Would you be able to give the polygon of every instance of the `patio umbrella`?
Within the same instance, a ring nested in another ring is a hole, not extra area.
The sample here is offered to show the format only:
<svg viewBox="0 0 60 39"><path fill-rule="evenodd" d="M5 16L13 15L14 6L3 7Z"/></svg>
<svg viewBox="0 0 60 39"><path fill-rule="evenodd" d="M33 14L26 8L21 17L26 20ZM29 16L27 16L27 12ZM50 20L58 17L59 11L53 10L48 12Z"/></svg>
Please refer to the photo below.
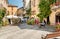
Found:
<svg viewBox="0 0 60 39"><path fill-rule="evenodd" d="M9 19L15 18L18 18L18 16L11 15L9 15L7 16L5 17Z"/></svg>
<svg viewBox="0 0 60 39"><path fill-rule="evenodd" d="M18 17L19 16L9 15L7 16L6 17L6 18L11 19L11 24L13 24L12 19L12 18L17 19Z"/></svg>

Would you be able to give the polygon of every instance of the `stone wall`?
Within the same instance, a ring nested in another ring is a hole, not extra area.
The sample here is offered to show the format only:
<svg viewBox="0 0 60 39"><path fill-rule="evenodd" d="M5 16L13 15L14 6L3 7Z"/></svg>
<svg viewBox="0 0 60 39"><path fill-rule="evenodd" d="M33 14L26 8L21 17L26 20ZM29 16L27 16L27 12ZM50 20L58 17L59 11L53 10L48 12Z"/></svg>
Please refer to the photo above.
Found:
<svg viewBox="0 0 60 39"><path fill-rule="evenodd" d="M59 11L60 13L60 8L57 8L56 11L52 10L52 12L49 17L50 19L50 21L51 25L55 25L56 23L56 13L57 15Z"/></svg>

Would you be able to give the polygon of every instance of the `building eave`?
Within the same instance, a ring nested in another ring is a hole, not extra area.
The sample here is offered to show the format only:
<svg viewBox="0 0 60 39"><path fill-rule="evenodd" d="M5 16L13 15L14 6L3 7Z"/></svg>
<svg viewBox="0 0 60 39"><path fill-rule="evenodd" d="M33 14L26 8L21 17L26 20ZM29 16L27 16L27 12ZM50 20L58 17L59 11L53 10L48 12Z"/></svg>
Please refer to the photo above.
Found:
<svg viewBox="0 0 60 39"><path fill-rule="evenodd" d="M17 7L19 6L8 4L8 7Z"/></svg>

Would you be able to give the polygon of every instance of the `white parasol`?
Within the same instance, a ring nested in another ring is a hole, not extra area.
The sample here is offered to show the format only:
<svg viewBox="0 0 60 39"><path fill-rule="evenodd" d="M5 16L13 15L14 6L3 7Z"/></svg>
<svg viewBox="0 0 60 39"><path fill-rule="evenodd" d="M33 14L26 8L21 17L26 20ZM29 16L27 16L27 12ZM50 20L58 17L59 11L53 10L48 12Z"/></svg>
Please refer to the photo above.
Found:
<svg viewBox="0 0 60 39"><path fill-rule="evenodd" d="M19 17L14 15L13 15L9 15L5 17L8 19L11 19L11 24L13 24L12 19L12 18L16 18L15 19Z"/></svg>
<svg viewBox="0 0 60 39"><path fill-rule="evenodd" d="M5 17L9 19L15 18L18 18L18 16L11 15L9 15L7 16Z"/></svg>

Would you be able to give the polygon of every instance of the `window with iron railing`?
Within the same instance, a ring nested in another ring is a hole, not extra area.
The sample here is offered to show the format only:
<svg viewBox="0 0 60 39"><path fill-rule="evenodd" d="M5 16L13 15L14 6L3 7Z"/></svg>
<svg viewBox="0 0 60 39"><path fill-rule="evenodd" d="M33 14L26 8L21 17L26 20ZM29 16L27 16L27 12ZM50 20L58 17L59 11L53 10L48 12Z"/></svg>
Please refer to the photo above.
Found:
<svg viewBox="0 0 60 39"><path fill-rule="evenodd" d="M60 5L60 0L56 0L55 6L56 4L56 6Z"/></svg>

